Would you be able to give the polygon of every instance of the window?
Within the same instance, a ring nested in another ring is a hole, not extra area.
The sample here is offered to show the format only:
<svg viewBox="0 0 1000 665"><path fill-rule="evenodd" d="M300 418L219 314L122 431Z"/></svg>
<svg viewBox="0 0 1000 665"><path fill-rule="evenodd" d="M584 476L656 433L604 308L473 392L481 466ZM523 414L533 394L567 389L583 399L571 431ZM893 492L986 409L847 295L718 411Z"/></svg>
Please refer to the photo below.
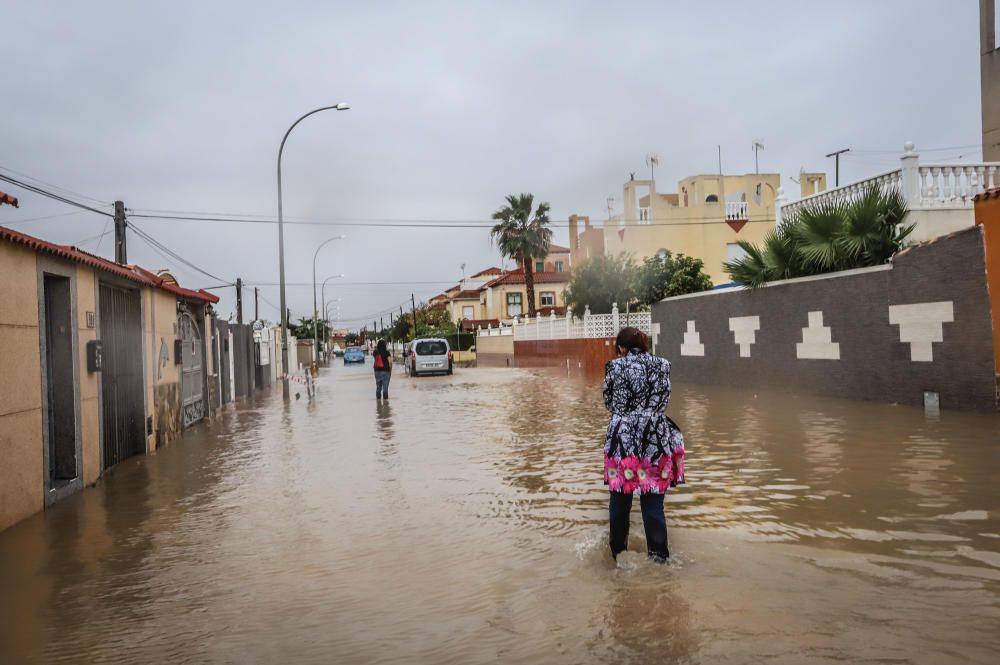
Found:
<svg viewBox="0 0 1000 665"><path fill-rule="evenodd" d="M417 342L415 349L416 356L439 356L448 354L448 345L443 340L425 340Z"/></svg>
<svg viewBox="0 0 1000 665"><path fill-rule="evenodd" d="M746 253L738 243L727 243L727 261L731 262L742 259L746 256Z"/></svg>
<svg viewBox="0 0 1000 665"><path fill-rule="evenodd" d="M540 292L540 302L541 306L555 306L555 292Z"/></svg>
<svg viewBox="0 0 1000 665"><path fill-rule="evenodd" d="M522 293L507 293L507 313L508 317L513 317L522 315Z"/></svg>
<svg viewBox="0 0 1000 665"><path fill-rule="evenodd" d="M545 265L543 261L537 261L535 264L535 272L544 272Z"/></svg>
<svg viewBox="0 0 1000 665"><path fill-rule="evenodd" d="M560 273L564 271L564 265L563 261L556 261L555 264L555 272L559 272Z"/></svg>
<svg viewBox="0 0 1000 665"><path fill-rule="evenodd" d="M463 306L462 315L462 319L470 319L470 320L474 318L474 306Z"/></svg>
<svg viewBox="0 0 1000 665"><path fill-rule="evenodd" d="M711 194L706 197L705 202L708 203L716 203L719 201L718 196L714 194Z"/></svg>

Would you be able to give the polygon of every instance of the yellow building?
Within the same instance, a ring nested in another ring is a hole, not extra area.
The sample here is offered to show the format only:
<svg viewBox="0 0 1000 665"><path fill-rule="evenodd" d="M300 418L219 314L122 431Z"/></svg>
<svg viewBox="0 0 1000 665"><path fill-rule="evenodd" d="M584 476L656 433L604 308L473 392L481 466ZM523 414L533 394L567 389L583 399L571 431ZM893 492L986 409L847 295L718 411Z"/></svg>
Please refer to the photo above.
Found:
<svg viewBox="0 0 1000 665"><path fill-rule="evenodd" d="M213 371L211 307L219 298L209 293L181 288L169 275L160 276L133 265L120 265L72 247L55 244L0 226L0 377L0 525L3 529L96 481L104 471L131 455L144 454L172 440L185 427L209 415L217 377Z"/></svg>
<svg viewBox="0 0 1000 665"><path fill-rule="evenodd" d="M571 254L575 263L601 253L610 255L629 254L638 261L653 255L662 248L702 259L707 273L716 285L730 281L723 269L723 262L743 256L737 241L761 242L766 234L775 227L775 202L779 194L780 178L779 174L748 174L744 175L697 175L681 180L675 193L657 193L654 180L628 180L623 187L624 216L610 219L602 228L592 227L588 217L570 216ZM583 231L578 228L581 219L584 223Z"/></svg>

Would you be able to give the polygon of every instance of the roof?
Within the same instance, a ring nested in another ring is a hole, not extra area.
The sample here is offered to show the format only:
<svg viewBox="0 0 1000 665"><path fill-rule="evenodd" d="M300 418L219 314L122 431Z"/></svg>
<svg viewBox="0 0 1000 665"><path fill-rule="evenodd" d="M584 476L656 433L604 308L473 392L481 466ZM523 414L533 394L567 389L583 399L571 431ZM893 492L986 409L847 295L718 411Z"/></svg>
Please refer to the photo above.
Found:
<svg viewBox="0 0 1000 665"><path fill-rule="evenodd" d="M975 201L984 200L982 199L1000 198L1000 187L994 187L977 194L974 198Z"/></svg>
<svg viewBox="0 0 1000 665"><path fill-rule="evenodd" d="M4 192L0 191L0 205L6 204L10 205L14 207L18 207L18 199L11 195Z"/></svg>
<svg viewBox="0 0 1000 665"><path fill-rule="evenodd" d="M471 278L475 278L487 276L492 275L499 275L503 273L503 269L496 267L491 267L474 274Z"/></svg>
<svg viewBox="0 0 1000 665"><path fill-rule="evenodd" d="M549 253L569 253L571 252L570 248L559 245L553 244L549 244Z"/></svg>
<svg viewBox="0 0 1000 665"><path fill-rule="evenodd" d="M35 251L49 254L113 274L124 279L172 293L180 297L214 303L219 302L219 297L206 291L186 289L164 279L145 269L133 264L121 265L72 246L53 243L22 233L0 225L0 239L29 248Z"/></svg>
<svg viewBox="0 0 1000 665"><path fill-rule="evenodd" d="M460 300L471 299L480 300L480 292L477 288L476 290L463 290L456 293L451 296L451 300Z"/></svg>
<svg viewBox="0 0 1000 665"><path fill-rule="evenodd" d="M506 284L521 284L525 283L525 278L523 268L518 269L508 272L483 285L483 289ZM555 283L568 283L571 279L571 274L567 272L534 272L534 284Z"/></svg>

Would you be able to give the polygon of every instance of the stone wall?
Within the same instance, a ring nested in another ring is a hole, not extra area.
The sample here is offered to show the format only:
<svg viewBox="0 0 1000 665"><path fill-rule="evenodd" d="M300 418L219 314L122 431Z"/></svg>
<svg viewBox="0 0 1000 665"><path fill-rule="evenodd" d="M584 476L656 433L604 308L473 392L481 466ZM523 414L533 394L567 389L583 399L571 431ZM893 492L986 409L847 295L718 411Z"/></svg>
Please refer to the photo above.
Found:
<svg viewBox="0 0 1000 665"><path fill-rule="evenodd" d="M778 282L760 290L727 289L668 299L653 306L653 321L661 326L656 352L671 359L675 380L752 387L771 387L833 396L923 405L926 391L939 393L941 407L988 410L997 408L990 302L986 286L983 234L978 226L900 252L891 265Z"/></svg>

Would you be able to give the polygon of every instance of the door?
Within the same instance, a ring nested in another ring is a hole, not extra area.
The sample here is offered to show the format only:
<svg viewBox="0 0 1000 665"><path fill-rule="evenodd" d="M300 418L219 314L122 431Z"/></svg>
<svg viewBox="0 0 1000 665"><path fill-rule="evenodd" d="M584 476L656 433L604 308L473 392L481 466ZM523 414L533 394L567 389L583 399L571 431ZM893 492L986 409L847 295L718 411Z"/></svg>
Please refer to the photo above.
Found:
<svg viewBox="0 0 1000 665"><path fill-rule="evenodd" d="M141 318L140 297L138 291L102 283L100 287L99 310L100 324L99 328L102 345L102 360L101 383L103 438L102 442L103 468L107 469L133 455L145 453L145 433Z"/></svg>
<svg viewBox="0 0 1000 665"><path fill-rule="evenodd" d="M200 330L193 316L188 311L182 311L179 316L179 330L182 360L181 367L181 375L183 426L188 427L202 420L205 414L205 401L203 377L204 366L203 359L203 350Z"/></svg>
<svg viewBox="0 0 1000 665"><path fill-rule="evenodd" d="M70 278L64 276L44 274L44 338L46 393L48 486L56 488L77 477L76 421Z"/></svg>

